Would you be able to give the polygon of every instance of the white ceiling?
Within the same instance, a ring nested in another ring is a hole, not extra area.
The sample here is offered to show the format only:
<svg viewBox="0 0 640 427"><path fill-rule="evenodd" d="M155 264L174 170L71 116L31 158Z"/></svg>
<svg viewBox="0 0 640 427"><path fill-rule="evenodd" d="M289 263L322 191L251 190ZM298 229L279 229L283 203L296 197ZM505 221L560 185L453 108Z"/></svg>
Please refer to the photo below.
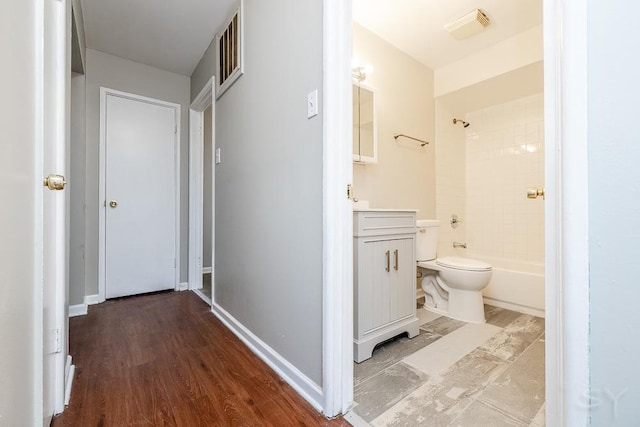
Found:
<svg viewBox="0 0 640 427"><path fill-rule="evenodd" d="M404 0L400 1L380 0L353 0L353 19L360 24L391 44L433 69L439 68L542 23L542 0ZM475 9L481 9L489 18L492 24L479 35L458 42L443 29L444 25Z"/></svg>
<svg viewBox="0 0 640 427"><path fill-rule="evenodd" d="M190 76L219 27L231 12L234 0L82 0L87 47L186 76Z"/></svg>

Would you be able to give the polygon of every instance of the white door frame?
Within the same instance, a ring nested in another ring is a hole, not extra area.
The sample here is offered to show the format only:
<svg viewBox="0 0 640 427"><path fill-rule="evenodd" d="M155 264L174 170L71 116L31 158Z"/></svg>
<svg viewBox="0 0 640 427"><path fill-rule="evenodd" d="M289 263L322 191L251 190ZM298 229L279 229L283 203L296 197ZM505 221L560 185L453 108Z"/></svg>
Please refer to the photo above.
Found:
<svg viewBox="0 0 640 427"><path fill-rule="evenodd" d="M175 250L176 258L175 279L175 290L180 290L180 130L180 120L181 116L179 104L129 93L104 87L100 87L100 130L99 153L99 204L99 234L98 293L100 302L104 302L106 298L106 200L106 193L105 189L106 181L106 108L107 96L116 96L137 101L158 105L174 109L175 113L176 132L174 141L175 183L175 217L176 221Z"/></svg>
<svg viewBox="0 0 640 427"><path fill-rule="evenodd" d="M544 0L545 136L545 262L546 366L546 425L553 426L589 425L590 409L579 404L589 395L589 261L588 182L587 45L587 6L585 2L574 2L566 0Z"/></svg>
<svg viewBox="0 0 640 427"><path fill-rule="evenodd" d="M188 260L188 290L197 290L202 288L203 224L203 180L204 138L203 128L204 122L204 111L211 105L212 117L212 128L211 132L212 144L212 156L215 149L215 105L213 93L215 86L215 77L211 77L191 104L190 110L189 161L189 229ZM212 274L211 281L213 302L215 246L215 221L212 221L212 236L211 240L212 246L212 258L211 262ZM212 215L215 219L215 181L214 164L212 159Z"/></svg>
<svg viewBox="0 0 640 427"><path fill-rule="evenodd" d="M324 0L323 35L324 56L323 97L323 312L323 411L326 416L331 417L348 411L353 402L353 230L351 201L347 197L347 185L352 183L352 158L351 145L344 142L352 141L352 94L351 71L352 41L352 0Z"/></svg>
<svg viewBox="0 0 640 427"><path fill-rule="evenodd" d="M588 326L589 322L588 231L588 197L587 116L586 5L564 0L544 0L545 120L545 182L547 194L545 209L545 240L547 249L545 254L546 332L546 425L588 425L589 409L579 406L580 398L589 394ZM324 90L323 245L323 412L328 416L347 413L353 401L352 338L353 305L352 274L352 238L351 209L345 196L346 186L351 180L351 154L347 143L351 129L350 119L351 5L351 0L324 0Z"/></svg>

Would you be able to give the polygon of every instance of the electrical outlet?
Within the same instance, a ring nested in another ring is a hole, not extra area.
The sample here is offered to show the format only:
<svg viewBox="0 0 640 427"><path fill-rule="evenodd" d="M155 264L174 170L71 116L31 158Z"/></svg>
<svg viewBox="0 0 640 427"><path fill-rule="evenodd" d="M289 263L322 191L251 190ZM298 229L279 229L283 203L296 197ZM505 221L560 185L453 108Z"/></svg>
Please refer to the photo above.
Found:
<svg viewBox="0 0 640 427"><path fill-rule="evenodd" d="M318 115L318 92L319 91L315 90L308 94L307 104L308 110L308 118L311 118L317 115Z"/></svg>

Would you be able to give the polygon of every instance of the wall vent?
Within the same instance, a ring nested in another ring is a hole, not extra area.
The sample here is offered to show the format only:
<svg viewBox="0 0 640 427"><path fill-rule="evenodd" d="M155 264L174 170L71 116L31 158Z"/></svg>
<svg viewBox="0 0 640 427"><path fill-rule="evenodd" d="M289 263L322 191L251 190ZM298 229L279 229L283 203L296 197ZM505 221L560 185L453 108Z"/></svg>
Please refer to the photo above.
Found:
<svg viewBox="0 0 640 427"><path fill-rule="evenodd" d="M231 16L226 22L221 32L216 35L216 98L219 98L237 79L244 72L243 65L243 36L242 1L240 1Z"/></svg>
<svg viewBox="0 0 640 427"><path fill-rule="evenodd" d="M458 40L466 39L483 31L486 27L490 25L490 21L486 14L480 10L478 9L468 13L454 21L444 26L445 30Z"/></svg>

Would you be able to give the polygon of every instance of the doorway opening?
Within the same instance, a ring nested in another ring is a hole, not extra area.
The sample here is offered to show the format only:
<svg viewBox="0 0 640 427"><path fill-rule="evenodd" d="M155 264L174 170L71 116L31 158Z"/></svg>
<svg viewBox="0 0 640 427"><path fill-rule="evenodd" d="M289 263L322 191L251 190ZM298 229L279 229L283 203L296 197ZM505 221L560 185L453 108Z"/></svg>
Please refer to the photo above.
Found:
<svg viewBox="0 0 640 427"><path fill-rule="evenodd" d="M215 80L213 76L203 88L191 105L190 109L189 166L189 209L190 213L189 228L189 268L188 287L210 305L213 300L214 290L215 208L215 178L214 169L215 135L215 104L213 94Z"/></svg>

